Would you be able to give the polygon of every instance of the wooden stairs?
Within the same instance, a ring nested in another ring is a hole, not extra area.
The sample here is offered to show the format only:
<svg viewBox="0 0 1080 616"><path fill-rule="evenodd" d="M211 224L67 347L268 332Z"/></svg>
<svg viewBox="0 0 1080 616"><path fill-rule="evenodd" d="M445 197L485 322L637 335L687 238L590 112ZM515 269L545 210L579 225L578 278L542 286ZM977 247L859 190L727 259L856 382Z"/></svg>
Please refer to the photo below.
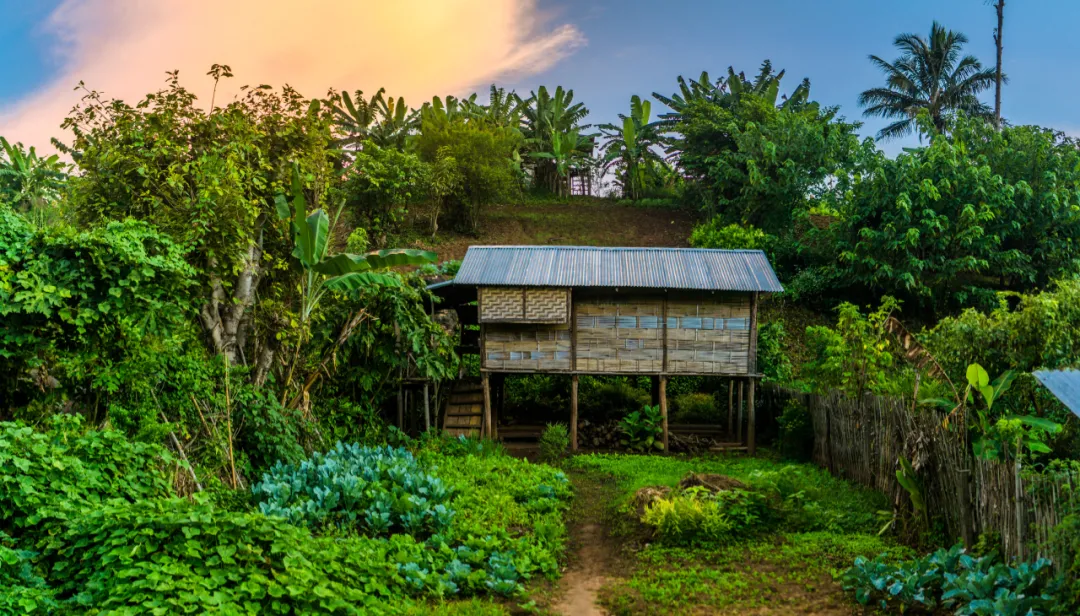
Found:
<svg viewBox="0 0 1080 616"><path fill-rule="evenodd" d="M460 379L454 383L445 409L443 431L452 436L462 435L479 438L482 434L483 420L483 393L481 385L478 379Z"/></svg>

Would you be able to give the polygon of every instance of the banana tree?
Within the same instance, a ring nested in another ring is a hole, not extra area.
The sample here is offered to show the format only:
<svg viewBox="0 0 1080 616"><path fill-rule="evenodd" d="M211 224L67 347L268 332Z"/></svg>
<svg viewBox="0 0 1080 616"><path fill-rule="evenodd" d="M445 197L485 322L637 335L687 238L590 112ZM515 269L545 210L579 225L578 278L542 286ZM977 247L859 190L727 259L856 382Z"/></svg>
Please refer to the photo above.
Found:
<svg viewBox="0 0 1080 616"><path fill-rule="evenodd" d="M340 101L333 101L333 112L336 126L345 135L337 141L337 146L356 146L368 138L372 127L376 122L380 103L385 105L384 97L385 89L381 88L368 101L361 90L355 90L355 102L348 92L341 92Z"/></svg>
<svg viewBox="0 0 1080 616"><path fill-rule="evenodd" d="M20 143L12 144L0 136L0 203L5 203L29 215L40 224L45 223L46 210L59 199L60 191L66 179L66 165L55 155L40 157L34 147L26 148Z"/></svg>
<svg viewBox="0 0 1080 616"><path fill-rule="evenodd" d="M290 221L294 243L293 256L303 272L300 315L303 322L307 321L321 299L331 290L350 292L374 286L395 286L400 284L398 278L379 271L392 267L433 263L438 256L433 252L413 249L387 249L360 255L345 253L329 254L330 234L330 218L321 207L309 214L298 167L293 166L291 206L284 194L277 195L275 204L279 219Z"/></svg>
<svg viewBox="0 0 1080 616"><path fill-rule="evenodd" d="M629 116L620 114L621 125L605 124L600 126L606 140L603 147L605 151L604 168L605 172L617 167L621 170L619 179L623 187L624 196L631 199L640 199L648 186L654 165L662 160L659 155L653 148L661 144L661 137L658 123L650 123L651 103L634 94L631 99L631 112Z"/></svg>
<svg viewBox="0 0 1080 616"><path fill-rule="evenodd" d="M554 165L556 183L553 192L560 196L568 194L568 177L570 170L574 168L575 162L583 158L586 145L590 143L593 135L582 135L576 130L572 130L565 133L554 132L551 136L550 152L531 152L530 157L551 160Z"/></svg>
<svg viewBox="0 0 1080 616"><path fill-rule="evenodd" d="M282 405L288 400L294 374L307 333L306 325L321 300L328 291L352 292L379 287L400 287L401 279L385 272L387 268L409 265L422 265L434 262L438 256L434 252L411 249L387 249L360 255L345 253L330 254L331 225L329 217L323 209L319 208L309 214L298 167L294 164L292 172L291 203L283 194L276 195L275 204L279 219L290 222L294 244L292 255L301 273L300 288L301 292L300 321L302 325L302 339L297 342L290 366L283 383ZM313 384L325 370L328 362L364 317L363 310L358 310L344 325L341 332L315 371L311 373L290 403L289 407L296 407Z"/></svg>

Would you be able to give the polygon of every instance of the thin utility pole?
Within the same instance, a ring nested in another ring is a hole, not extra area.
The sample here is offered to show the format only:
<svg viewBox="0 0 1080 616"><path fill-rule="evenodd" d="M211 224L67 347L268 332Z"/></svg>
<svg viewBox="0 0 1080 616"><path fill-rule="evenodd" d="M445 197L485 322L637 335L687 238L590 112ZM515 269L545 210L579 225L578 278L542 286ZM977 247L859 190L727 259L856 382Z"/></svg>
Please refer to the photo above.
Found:
<svg viewBox="0 0 1080 616"><path fill-rule="evenodd" d="M994 40L996 47L996 80L995 103L995 126L1001 127L1001 113L1002 87L1003 80L1002 61L1003 48L1002 43L1003 13L1005 4L1005 0L997 0L994 2L997 18L997 27L994 33Z"/></svg>

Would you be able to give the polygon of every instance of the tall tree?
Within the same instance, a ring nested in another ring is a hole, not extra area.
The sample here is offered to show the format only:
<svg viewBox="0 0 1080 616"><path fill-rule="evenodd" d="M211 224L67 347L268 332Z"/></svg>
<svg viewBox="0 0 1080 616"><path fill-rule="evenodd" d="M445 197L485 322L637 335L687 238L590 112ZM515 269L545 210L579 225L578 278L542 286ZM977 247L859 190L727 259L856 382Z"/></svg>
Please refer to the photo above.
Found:
<svg viewBox="0 0 1080 616"><path fill-rule="evenodd" d="M989 0L989 3L995 8L997 19L997 27L994 32L994 39L996 50L995 85L995 106L994 111L995 125L1000 127L1001 123L1001 93L1003 82L1002 61L1003 45L1002 41L1003 23L1003 13L1005 4L1005 0Z"/></svg>
<svg viewBox="0 0 1080 616"><path fill-rule="evenodd" d="M979 100L978 95L995 83L995 70L984 69L979 61L972 55L961 56L963 47L969 39L961 33L945 29L941 24L934 21L929 39L913 34L902 34L895 39L894 46L902 52L901 56L890 63L875 55L870 56L871 62L886 74L886 86L865 90L859 97L859 105L865 107L864 116L898 119L877 133L878 140L891 139L907 135L918 129L915 119L920 111L927 110L937 131L944 132L950 114L960 111L970 115L990 120L994 117L991 109Z"/></svg>

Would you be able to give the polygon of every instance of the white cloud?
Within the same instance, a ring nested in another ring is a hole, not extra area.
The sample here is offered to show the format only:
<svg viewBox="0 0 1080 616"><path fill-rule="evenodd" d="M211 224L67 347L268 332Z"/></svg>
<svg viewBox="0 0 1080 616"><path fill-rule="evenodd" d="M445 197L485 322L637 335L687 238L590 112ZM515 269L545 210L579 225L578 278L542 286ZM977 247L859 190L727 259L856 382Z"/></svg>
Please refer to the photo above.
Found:
<svg viewBox="0 0 1080 616"><path fill-rule="evenodd" d="M81 96L72 89L80 80L109 96L133 102L164 85L165 71L179 69L182 83L207 102L212 82L205 74L212 63L229 64L236 76L217 95L224 101L242 84L291 85L307 96L321 96L331 87L340 90L362 89L370 95L381 87L415 107L433 95L463 94L498 78L541 72L585 44L582 34L572 25L550 26L531 0L251 0L64 0L44 27L56 37L62 68L58 76L42 88L0 112L0 136L44 147L52 136L64 137L59 125Z"/></svg>

